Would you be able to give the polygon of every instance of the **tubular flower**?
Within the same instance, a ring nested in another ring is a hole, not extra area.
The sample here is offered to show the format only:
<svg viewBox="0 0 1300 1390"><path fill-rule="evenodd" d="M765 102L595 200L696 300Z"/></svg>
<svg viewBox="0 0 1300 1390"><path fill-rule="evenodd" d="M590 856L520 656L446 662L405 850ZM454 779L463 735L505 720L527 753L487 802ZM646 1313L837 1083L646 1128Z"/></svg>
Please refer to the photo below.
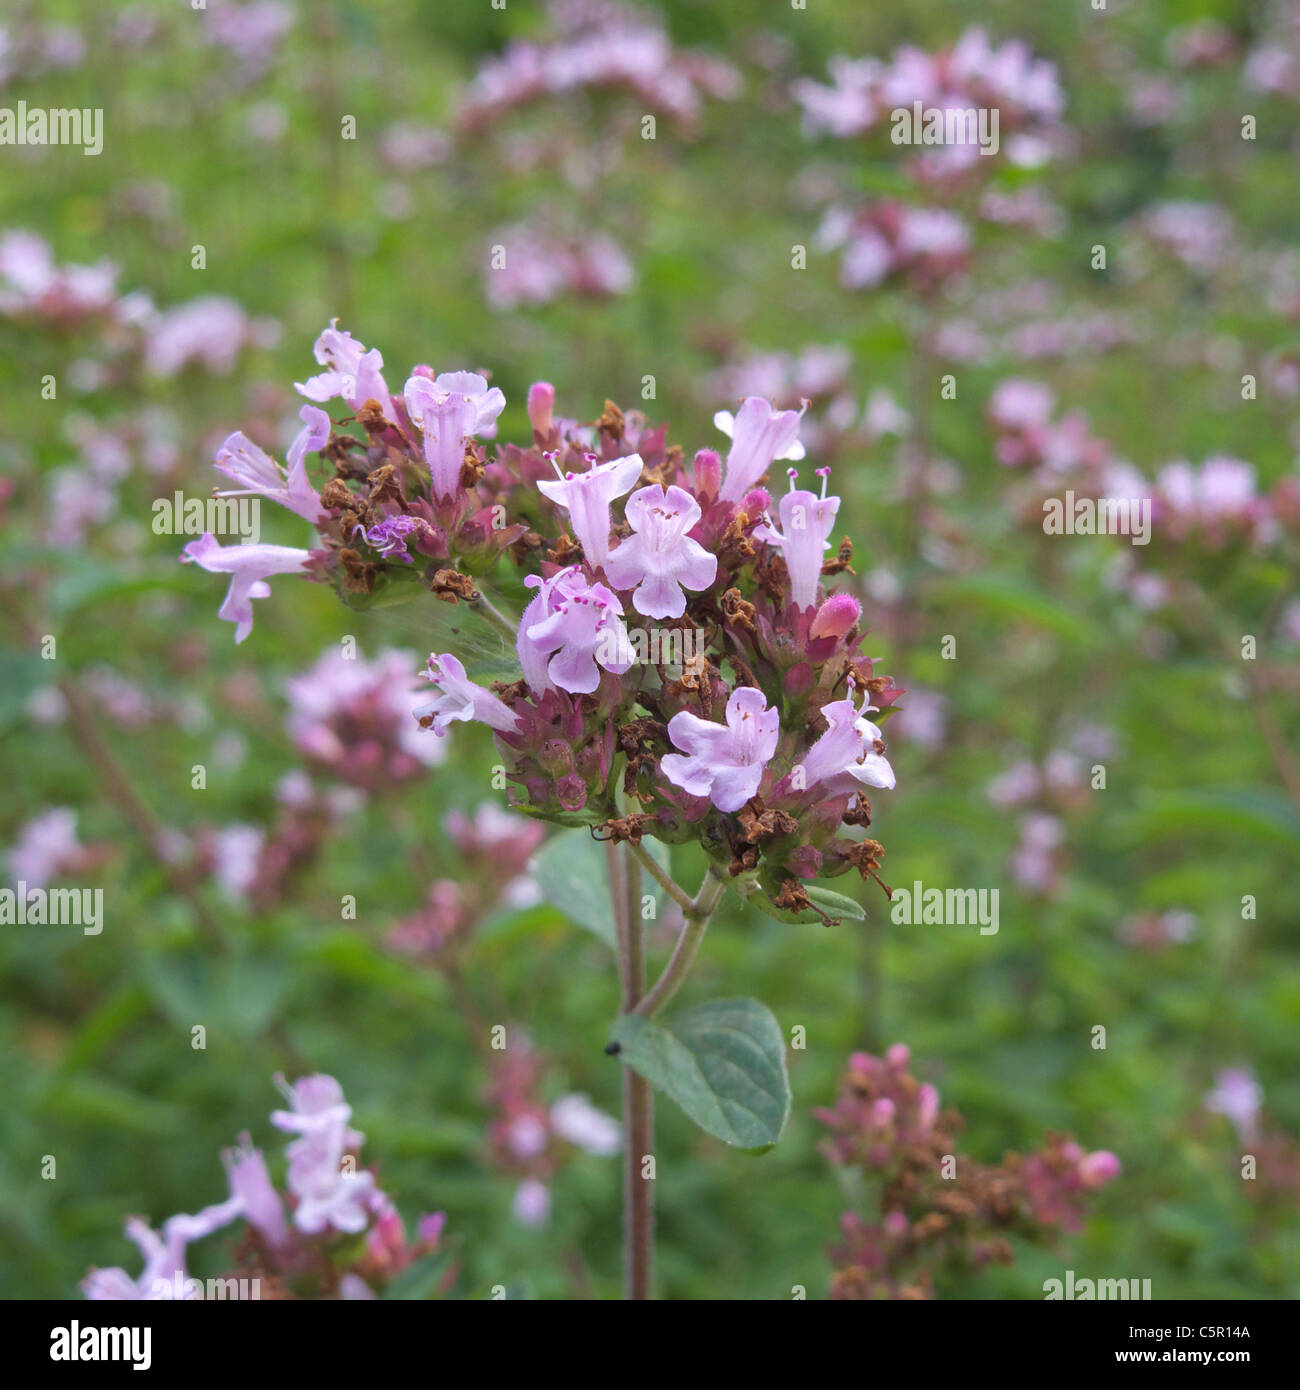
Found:
<svg viewBox="0 0 1300 1390"><path fill-rule="evenodd" d="M671 782L694 796L707 796L718 809L727 812L738 811L758 790L766 765L775 752L779 736L779 710L768 707L762 691L743 686L732 693L727 703L725 726L679 711L668 724L668 737L686 756L672 753L661 758L661 769Z"/></svg>
<svg viewBox="0 0 1300 1390"><path fill-rule="evenodd" d="M252 600L268 597L271 589L265 581L273 575L301 570L311 557L308 550L272 545L237 545L222 547L211 533L205 532L200 538L186 546L182 553L183 559L196 563L207 572L231 574L231 582L225 599L219 610L219 618L236 623L235 641L242 644L253 628Z"/></svg>
<svg viewBox="0 0 1300 1390"><path fill-rule="evenodd" d="M866 786L891 790L896 784L895 774L889 762L877 748L884 747L879 728L865 717L876 710L865 701L859 710L851 697L826 704L821 708L829 726L798 765L796 771L802 771L802 791L820 784L832 795Z"/></svg>
<svg viewBox="0 0 1300 1390"><path fill-rule="evenodd" d="M801 460L804 456L804 447L798 440L799 428L807 403L798 411L778 411L765 398L752 396L745 399L734 417L730 411L720 411L714 415L714 425L732 439L732 445L727 457L720 497L723 501L738 502L759 483L774 461L780 459Z"/></svg>
<svg viewBox="0 0 1300 1390"><path fill-rule="evenodd" d="M713 583L717 570L717 559L687 533L701 518L701 508L692 495L682 488L657 485L637 490L626 502L625 515L634 532L605 561L606 574L617 589L634 589L632 603L637 612L652 618L680 618L687 604L683 588L705 590Z"/></svg>
<svg viewBox="0 0 1300 1390"><path fill-rule="evenodd" d="M407 412L422 435L425 458L430 470L433 496L450 499L460 491L466 443L473 436L491 437L495 432L495 423L505 405L505 397L499 388L489 388L486 378L475 373L453 372L433 377L415 374L406 383L404 395Z"/></svg>
<svg viewBox="0 0 1300 1390"><path fill-rule="evenodd" d="M551 456L558 480L539 480L538 489L553 503L569 512L571 524L588 564L594 569L604 565L609 554L610 502L632 490L641 475L643 464L640 455L633 454L600 464L595 454L588 454L589 470L584 473L561 473L558 462Z"/></svg>
<svg viewBox="0 0 1300 1390"><path fill-rule="evenodd" d="M319 450L328 440L330 429L329 417L324 411L308 406L303 408L302 417L307 423L289 450L289 468L287 472L241 432L234 432L227 437L218 451L214 466L239 486L235 489L216 492L220 498L252 494L276 502L313 524L325 518L319 494L307 479L303 460L308 449ZM320 421L308 419L308 411Z"/></svg>
<svg viewBox="0 0 1300 1390"><path fill-rule="evenodd" d="M514 732L518 720L503 701L489 691L469 680L461 661L449 654L431 654L428 660L427 676L439 688L440 694L428 704L418 707L414 712L422 727L432 726L437 735L442 736L451 721L478 720L501 732Z"/></svg>
<svg viewBox="0 0 1300 1390"><path fill-rule="evenodd" d="M378 349L368 350L348 332L336 329L337 320L333 320L330 327L323 331L314 344L314 356L326 371L295 385L300 394L315 402L322 403L339 398L343 399L356 411L368 400L375 399L383 406L388 406L390 396L382 374L383 358Z"/></svg>
<svg viewBox="0 0 1300 1390"><path fill-rule="evenodd" d="M782 528L779 532L769 523L756 530L755 536L780 548L790 577L792 601L802 610L816 603L825 551L829 548L828 538L833 528L840 503L839 497L825 495L829 469L816 470L822 478L822 494L819 498L809 491L795 489L796 472L790 471L790 491L780 499L779 512Z"/></svg>
<svg viewBox="0 0 1300 1390"><path fill-rule="evenodd" d="M592 693L598 688L600 677L598 666L619 675L629 670L634 659L622 618L623 608L616 595L603 584L588 584L575 568L549 582L525 612L520 631L521 665L525 646L529 650L528 664L536 671L539 658L550 657L545 666L546 688L558 687L574 694ZM543 606L529 618L539 601Z"/></svg>

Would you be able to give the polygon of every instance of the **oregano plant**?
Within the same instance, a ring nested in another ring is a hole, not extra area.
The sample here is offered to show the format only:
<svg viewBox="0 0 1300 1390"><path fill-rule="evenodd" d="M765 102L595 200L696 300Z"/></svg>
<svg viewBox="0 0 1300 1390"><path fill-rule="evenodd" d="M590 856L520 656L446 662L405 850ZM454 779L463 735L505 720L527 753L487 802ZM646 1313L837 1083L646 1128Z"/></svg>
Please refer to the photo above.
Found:
<svg viewBox="0 0 1300 1390"><path fill-rule="evenodd" d="M861 604L836 584L852 568L852 541L836 534L840 498L829 492L829 468L801 471L800 410L779 410L757 395L713 419L730 446L687 453L660 428L610 402L589 423L557 415L554 388L540 381L527 394L530 438L515 444L495 440L506 398L479 373L414 367L400 392L389 391L380 354L332 324L314 344L320 372L300 383L302 425L283 466L238 432L219 449L215 465L231 485L217 495L273 499L316 528L310 545L220 544L208 533L185 547L183 558L231 580L220 614L244 641L272 577L288 573L331 586L355 610L406 601L428 604L431 697L413 716L431 740L469 720L489 726L510 806L559 828L541 853L538 877L549 898L613 947L620 990L605 1049L623 1064L627 1297L650 1297L653 1236L653 1096L658 1089L717 1140L759 1154L779 1141L791 1106L782 1030L768 1005L742 994L670 1010L727 892L780 922L833 924L864 909L824 883L852 871L878 882L884 848L870 836L870 790L895 786L879 724L901 693L864 652ZM648 887L681 924L665 962L649 961L643 908ZM706 870L694 888L674 877L670 846L700 848Z"/></svg>

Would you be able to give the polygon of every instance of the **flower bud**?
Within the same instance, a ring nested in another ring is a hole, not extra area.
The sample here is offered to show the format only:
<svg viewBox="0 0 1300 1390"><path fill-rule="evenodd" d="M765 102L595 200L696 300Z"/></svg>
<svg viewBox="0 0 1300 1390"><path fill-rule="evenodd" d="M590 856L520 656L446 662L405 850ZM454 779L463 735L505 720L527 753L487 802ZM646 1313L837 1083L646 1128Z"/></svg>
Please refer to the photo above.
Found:
<svg viewBox="0 0 1300 1390"><path fill-rule="evenodd" d="M527 401L527 414L534 431L540 435L548 435L553 427L553 409L555 397L554 387L550 383L542 381L533 384L529 390Z"/></svg>
<svg viewBox="0 0 1300 1390"><path fill-rule="evenodd" d="M701 501L715 499L721 486L722 474L722 465L719 455L712 449L701 449L696 453L693 463L693 474L695 490Z"/></svg>
<svg viewBox="0 0 1300 1390"><path fill-rule="evenodd" d="M857 600L849 594L840 593L830 597L822 604L814 618L810 631L812 638L832 637L838 638L843 636L855 626L861 616L861 607Z"/></svg>
<svg viewBox="0 0 1300 1390"><path fill-rule="evenodd" d="M562 807L569 811L578 812L585 806L587 798L587 788L577 775L569 774L558 779L556 783L556 795Z"/></svg>
<svg viewBox="0 0 1300 1390"><path fill-rule="evenodd" d="M540 751L539 760L546 771L553 776L559 776L572 772L573 758L571 747L560 740L553 739L547 741Z"/></svg>
<svg viewBox="0 0 1300 1390"><path fill-rule="evenodd" d="M1101 1150L1087 1154L1079 1165L1079 1173L1084 1186L1091 1189L1099 1188L1117 1176L1121 1170L1120 1160L1110 1151Z"/></svg>
<svg viewBox="0 0 1300 1390"><path fill-rule="evenodd" d="M939 1096L935 1087L927 1083L921 1086L918 1095L917 1118L918 1126L922 1133L928 1133L933 1126L939 1112Z"/></svg>

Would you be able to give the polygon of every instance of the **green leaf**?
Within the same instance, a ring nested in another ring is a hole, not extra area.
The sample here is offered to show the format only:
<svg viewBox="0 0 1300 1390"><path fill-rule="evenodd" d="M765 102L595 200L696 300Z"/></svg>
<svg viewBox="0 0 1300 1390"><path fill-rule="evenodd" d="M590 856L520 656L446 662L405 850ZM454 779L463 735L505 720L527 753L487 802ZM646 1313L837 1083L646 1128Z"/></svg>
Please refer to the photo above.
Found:
<svg viewBox="0 0 1300 1390"><path fill-rule="evenodd" d="M747 904L771 919L790 924L816 923L825 925L828 916L833 923L845 918L856 920L866 920L866 910L855 900L821 887L806 885L807 894L814 907L799 910L779 909L755 878L742 876L730 881Z"/></svg>
<svg viewBox="0 0 1300 1390"><path fill-rule="evenodd" d="M179 563L137 574L124 574L95 560L83 558L61 569L50 590L50 606L53 613L61 622L67 623L101 602L159 592L184 593L192 591L194 578Z"/></svg>
<svg viewBox="0 0 1300 1390"><path fill-rule="evenodd" d="M209 1047L224 1039L256 1037L274 1018L289 984L282 964L272 957L245 956L216 960L197 953L189 952L146 959L141 970L146 984L159 1008L178 1026L185 1029L204 1024L209 1036Z"/></svg>
<svg viewBox="0 0 1300 1390"><path fill-rule="evenodd" d="M1147 844L1151 839L1181 838L1198 831L1217 837L1232 832L1247 840L1268 840L1280 845L1293 845L1300 841L1300 818L1283 795L1269 790L1232 791L1204 790L1150 793L1141 798L1138 809L1124 825L1135 844Z"/></svg>
<svg viewBox="0 0 1300 1390"><path fill-rule="evenodd" d="M711 1000L663 1024L634 1015L620 1016L611 1032L622 1061L670 1097L705 1131L726 1143L751 1151L762 1151L777 1143L787 1121L791 1100L787 1075L784 1038L775 1017L762 1003L749 997Z"/></svg>
<svg viewBox="0 0 1300 1390"><path fill-rule="evenodd" d="M1034 586L1026 579L985 574L964 576L948 580L941 586L944 603L969 602L993 617L1023 621L1084 646L1100 645L1105 637L1098 625L1089 618L1082 616Z"/></svg>
<svg viewBox="0 0 1300 1390"><path fill-rule="evenodd" d="M827 889L815 886L807 886L806 890L810 900L830 916L862 921L866 920L867 914L862 905L852 898Z"/></svg>
<svg viewBox="0 0 1300 1390"><path fill-rule="evenodd" d="M46 662L34 653L15 651L0 652L0 729L6 728L24 715L26 701L42 684L53 684L52 662Z"/></svg>
<svg viewBox="0 0 1300 1390"><path fill-rule="evenodd" d="M560 832L549 839L534 859L533 874L545 898L573 921L591 931L614 950L617 946L611 903L606 850L604 844L593 839L586 827ZM667 846L650 839L643 842L646 850L666 871L670 865ZM656 881L647 876L643 879L643 892L653 894L657 904L662 906L666 896Z"/></svg>

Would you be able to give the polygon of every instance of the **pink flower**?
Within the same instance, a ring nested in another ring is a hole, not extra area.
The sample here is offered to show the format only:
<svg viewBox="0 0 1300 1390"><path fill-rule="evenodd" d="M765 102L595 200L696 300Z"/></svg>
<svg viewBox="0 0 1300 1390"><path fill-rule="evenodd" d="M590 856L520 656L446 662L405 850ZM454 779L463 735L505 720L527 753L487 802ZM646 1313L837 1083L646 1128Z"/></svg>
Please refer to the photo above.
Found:
<svg viewBox="0 0 1300 1390"><path fill-rule="evenodd" d="M126 1222L126 1234L137 1245L145 1261L142 1273L134 1280L120 1267L91 1271L80 1286L88 1299L94 1301L141 1300L170 1300L178 1295L184 1297L188 1278L185 1261L187 1245L228 1225L241 1214L239 1198L233 1197L226 1202L208 1207L194 1215L180 1214L167 1219L160 1235L139 1218L133 1217Z"/></svg>
<svg viewBox="0 0 1300 1390"><path fill-rule="evenodd" d="M501 732L515 732L518 720L503 701L489 691L469 680L462 663L455 656L431 654L428 660L427 676L438 688L440 693L432 702L418 707L414 712L424 728L431 723L437 736L443 736L450 721L478 720Z"/></svg>
<svg viewBox="0 0 1300 1390"><path fill-rule="evenodd" d="M621 1145L621 1128L617 1121L595 1108L584 1094L569 1094L556 1101L550 1111L550 1124L555 1135L595 1156L606 1157L618 1152Z"/></svg>
<svg viewBox="0 0 1300 1390"><path fill-rule="evenodd" d="M529 1178L521 1182L517 1188L512 1208L516 1220L528 1227L539 1227L545 1225L549 1219L551 1204L550 1192L546 1185L538 1179Z"/></svg>
<svg viewBox="0 0 1300 1390"><path fill-rule="evenodd" d="M727 703L725 726L702 719L684 710L673 716L668 725L669 738L687 755L671 754L662 757L660 766L668 780L691 795L708 797L720 811L737 812L758 790L767 763L774 754L779 736L779 710L768 707L762 691L749 687L734 689Z"/></svg>
<svg viewBox="0 0 1300 1390"><path fill-rule="evenodd" d="M857 623L861 615L861 604L849 594L840 593L828 598L819 608L810 629L810 636L815 639L826 637L840 638L849 632Z"/></svg>
<svg viewBox="0 0 1300 1390"><path fill-rule="evenodd" d="M1105 1149L1088 1153L1079 1162L1078 1168L1080 1177L1085 1187L1091 1189L1098 1188L1117 1177L1122 1168L1121 1162L1115 1154Z"/></svg>
<svg viewBox="0 0 1300 1390"><path fill-rule="evenodd" d="M601 464L595 454L588 454L589 470L581 474L562 474L553 455L551 459L558 481L539 480L538 490L557 506L569 511L571 524L588 564L595 570L605 564L609 552L610 502L630 491L640 478L643 464L639 455L633 454Z"/></svg>
<svg viewBox="0 0 1300 1390"><path fill-rule="evenodd" d="M794 489L797 473L792 468L790 474L790 491L778 502L782 529L780 533L769 523L755 529L755 537L781 549L791 583L791 599L799 609L807 609L816 603L824 557L840 503L839 497L826 495L829 469L817 470L822 479L822 494L820 498L808 491Z"/></svg>
<svg viewBox="0 0 1300 1390"><path fill-rule="evenodd" d="M520 624L518 650L526 680L536 694L557 687L572 693L591 693L597 689L600 678L598 666L619 675L627 671L635 660L622 619L623 608L616 595L603 584L589 584L575 565L545 581L530 575L525 582L540 591L525 610Z"/></svg>
<svg viewBox="0 0 1300 1390"><path fill-rule="evenodd" d="M292 1105L291 1111L273 1111L270 1121L279 1129L301 1135L285 1149L289 1160L287 1187L299 1199L292 1218L297 1228L312 1235L330 1228L353 1235L365 1229L371 1210L382 1197L375 1189L373 1174L344 1167L344 1155L360 1146L364 1136L348 1127L351 1111L335 1078L321 1074L302 1078L290 1088L280 1076L275 1081Z"/></svg>
<svg viewBox="0 0 1300 1390"><path fill-rule="evenodd" d="M1222 1069L1217 1073L1215 1086L1206 1096L1204 1102L1206 1109L1225 1116L1232 1122L1242 1142L1250 1142L1256 1136L1262 1102L1262 1090L1251 1069L1242 1067Z"/></svg>
<svg viewBox="0 0 1300 1390"><path fill-rule="evenodd" d="M383 406L388 407L390 396L382 374L383 358L377 349L368 350L347 332L336 329L337 320L333 320L328 328L321 333L314 346L314 357L327 370L301 383L295 383L295 389L310 400L322 403L342 397L356 411L369 399L375 399Z"/></svg>
<svg viewBox="0 0 1300 1390"><path fill-rule="evenodd" d="M897 784L893 768L875 746L882 741L879 728L865 717L875 710L865 700L860 710L851 698L825 704L821 710L829 726L798 765L803 771L803 791L822 783L830 796L856 790L861 786L891 789Z"/></svg>
<svg viewBox="0 0 1300 1390"><path fill-rule="evenodd" d="M8 862L11 875L15 882L24 882L28 889L42 889L60 874L81 864L87 854L76 835L77 811L59 806L28 821L21 827L17 841L9 851Z"/></svg>
<svg viewBox="0 0 1300 1390"><path fill-rule="evenodd" d="M553 426L553 411L555 400L555 388L550 382L539 381L533 384L528 393L527 400L527 411L530 423L536 433L544 436L548 434Z"/></svg>
<svg viewBox="0 0 1300 1390"><path fill-rule="evenodd" d="M232 1199L239 1203L239 1213L274 1247L283 1246L290 1240L290 1233L280 1197L272 1184L261 1152L251 1147L250 1137L246 1134L241 1137L240 1147L223 1155Z"/></svg>
<svg viewBox="0 0 1300 1390"><path fill-rule="evenodd" d="M425 457L430 470L433 495L438 498L451 498L459 493L466 443L473 436L492 437L496 431L496 421L505 405L505 396L499 388L489 388L485 378L475 372L451 372L432 377L417 374L408 379L404 392L406 408L411 420L422 433Z"/></svg>
<svg viewBox="0 0 1300 1390"><path fill-rule="evenodd" d="M723 501L739 502L759 482L776 459L798 460L804 457L804 447L798 440L799 427L807 404L798 411L778 411L765 398L752 396L745 399L734 417L730 411L720 411L714 415L714 425L733 440L726 461L725 474L720 496Z"/></svg>
<svg viewBox="0 0 1300 1390"><path fill-rule="evenodd" d="M272 575L299 571L311 558L308 550L272 545L235 545L222 547L211 533L206 533L183 549L182 559L196 563L207 572L230 574L232 580L219 612L219 618L236 623L235 642L241 644L253 628L252 600L269 597L270 587L265 581Z"/></svg>
<svg viewBox="0 0 1300 1390"><path fill-rule="evenodd" d="M692 495L680 487L655 485L635 491L626 503L625 518L634 530L605 561L605 570L612 584L620 590L634 588L632 604L639 613L652 618L679 618L685 613L686 601L683 589L704 590L713 583L717 570L717 559L687 533L701 518L701 508Z"/></svg>
<svg viewBox="0 0 1300 1390"><path fill-rule="evenodd" d="M274 501L314 524L326 515L317 492L307 479L303 460L308 450L318 451L329 439L330 425L328 414L314 407L303 407L302 418L307 422L290 451L290 466L287 476L278 464L241 432L234 432L226 438L216 456L215 467L237 484L238 488L216 492L219 497L254 495Z"/></svg>

